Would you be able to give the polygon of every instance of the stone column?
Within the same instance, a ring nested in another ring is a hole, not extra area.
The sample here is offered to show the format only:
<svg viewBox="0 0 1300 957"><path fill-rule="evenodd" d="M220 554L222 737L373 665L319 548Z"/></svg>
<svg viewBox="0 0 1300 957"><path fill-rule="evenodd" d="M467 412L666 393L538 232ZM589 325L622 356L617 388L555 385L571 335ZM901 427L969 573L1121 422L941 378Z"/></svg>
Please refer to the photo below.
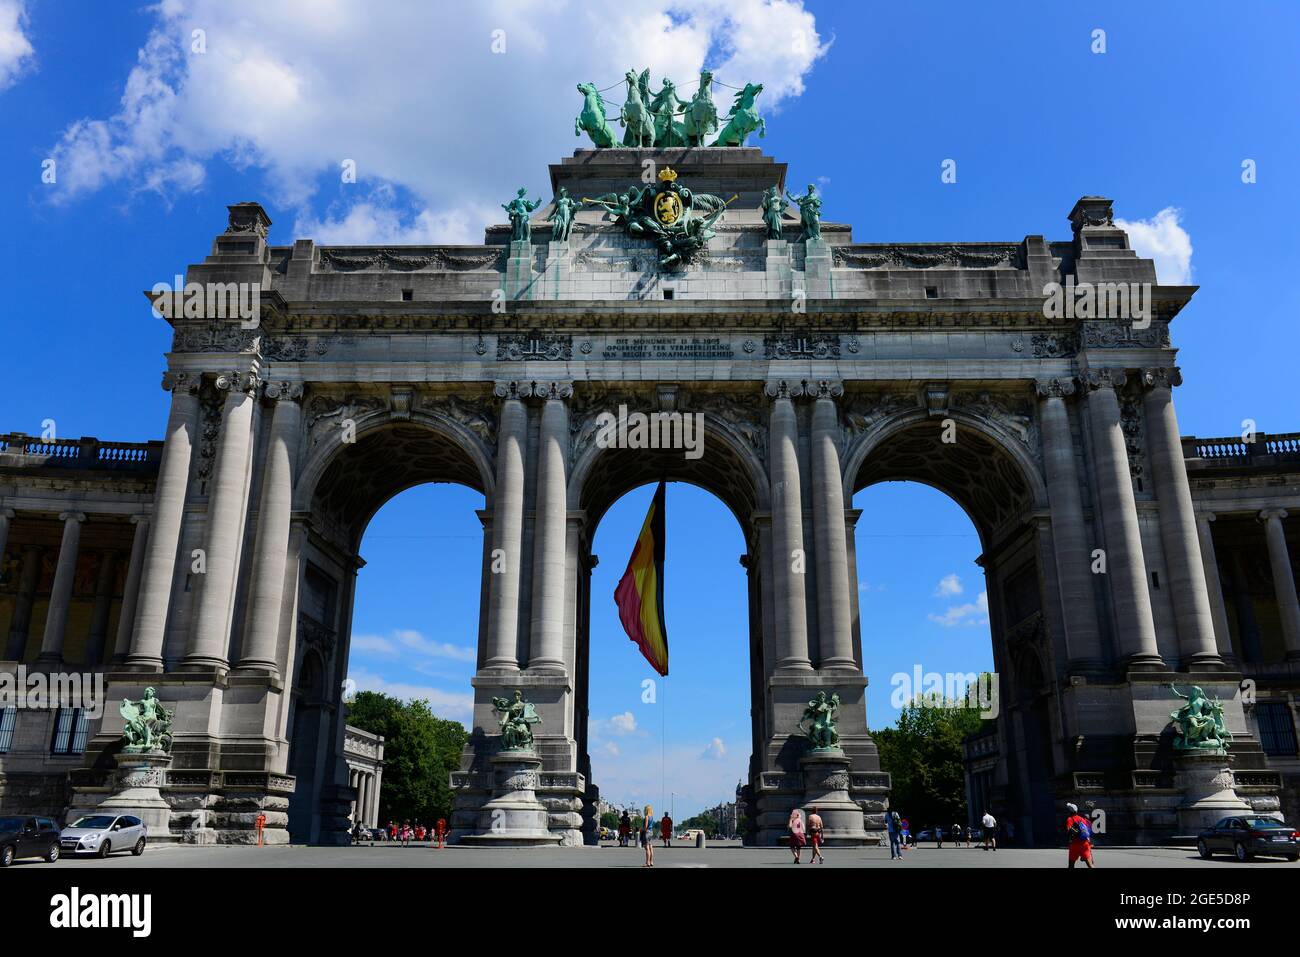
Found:
<svg viewBox="0 0 1300 957"><path fill-rule="evenodd" d="M539 428L535 500L533 517L535 545L532 570L533 584L529 669L563 673L565 669L563 642L567 528L567 490L566 471L569 419L566 402L572 387L552 384L544 401Z"/></svg>
<svg viewBox="0 0 1300 957"><path fill-rule="evenodd" d="M12 614L5 656L6 660L19 661L23 660L28 639L36 589L39 582L41 563L41 551L38 546L30 545L23 550L23 561L13 614Z"/></svg>
<svg viewBox="0 0 1300 957"><path fill-rule="evenodd" d="M497 395L503 398L499 416L496 478L492 517L492 552L485 572L488 576L489 595L485 668L518 671L518 628L522 550L525 467L525 444L527 440L527 413L513 383L497 387Z"/></svg>
<svg viewBox="0 0 1300 957"><path fill-rule="evenodd" d="M1164 664L1158 652L1140 531L1116 389L1124 384L1127 375L1121 370L1100 369L1089 371L1084 378L1098 485L1098 499L1102 514L1108 582L1115 612L1120 652L1129 668L1163 668Z"/></svg>
<svg viewBox="0 0 1300 957"><path fill-rule="evenodd" d="M848 572L849 566L844 509L843 482L838 445L840 431L835 396L843 394L839 383L820 382L813 410L811 459L812 501L817 570L818 614L821 658L819 668L856 668L852 642L852 603Z"/></svg>
<svg viewBox="0 0 1300 957"><path fill-rule="evenodd" d="M138 670L161 671L163 666L162 654L192 457L199 430L200 405L198 397L199 376L186 373L164 375L163 386L172 390L172 402L157 482L148 543L140 585L136 617L127 666Z"/></svg>
<svg viewBox="0 0 1300 957"><path fill-rule="evenodd" d="M202 577L197 613L183 667L194 669L227 669L231 610L240 545L243 537L243 521L248 492L248 464L252 418L258 379L250 373L226 373L217 378L216 387L227 394L223 410L220 438L215 458L206 518L205 541L205 573Z"/></svg>
<svg viewBox="0 0 1300 957"><path fill-rule="evenodd" d="M252 570L253 581L249 627L239 664L240 669L278 675L278 646L284 598L295 470L301 434L301 412L302 384L278 382L268 384L265 395L275 401L265 462Z"/></svg>
<svg viewBox="0 0 1300 957"><path fill-rule="evenodd" d="M1297 591L1282 521L1289 513L1280 507L1260 511L1259 518L1264 521L1270 563L1282 626L1287 661L1300 661L1300 602L1297 598Z"/></svg>
<svg viewBox="0 0 1300 957"><path fill-rule="evenodd" d="M84 663L87 668L104 664L107 633L117 567L117 554L113 551L106 551L102 554L96 586L91 624L87 643L84 654Z"/></svg>
<svg viewBox="0 0 1300 957"><path fill-rule="evenodd" d="M1235 663L1236 659L1231 642L1231 635L1211 526L1216 517L1214 513L1203 512L1196 515L1201 556L1208 591L1217 646L1221 657L1228 663Z"/></svg>
<svg viewBox="0 0 1300 957"><path fill-rule="evenodd" d="M73 590L82 524L87 516L80 512L63 512L58 518L65 523L49 603L40 653L37 660L38 664L54 666L62 665L67 618Z"/></svg>
<svg viewBox="0 0 1300 957"><path fill-rule="evenodd" d="M1083 515L1081 489L1065 395L1074 394L1075 386L1071 379L1037 380L1044 460L1051 517L1052 536L1059 592L1064 617L1070 671L1095 671L1104 667L1105 659L1096 606L1096 593L1091 571L1092 551Z"/></svg>
<svg viewBox="0 0 1300 957"><path fill-rule="evenodd" d="M120 611L114 651L110 661L116 665L125 664L128 655L149 534L150 521L147 515L133 515L130 520L135 527Z"/></svg>
<svg viewBox="0 0 1300 957"><path fill-rule="evenodd" d="M2 564L6 553L7 539L9 530L12 520L15 516L15 511L11 508L0 508L0 562Z"/></svg>
<svg viewBox="0 0 1300 957"><path fill-rule="evenodd" d="M770 416L770 438L769 443L773 549L774 619L777 647L777 670L810 670L804 573L793 570L796 554L801 562L805 560L802 524L802 503L797 446L797 423L793 403L786 383L780 382L767 386L767 393L773 400Z"/></svg>
<svg viewBox="0 0 1300 957"><path fill-rule="evenodd" d="M1178 425L1172 399L1172 388L1182 382L1178 368L1158 368L1143 371L1143 384L1147 389L1144 404L1146 427L1146 447L1151 459L1159 504L1159 527L1167 566L1179 641L1179 654L1184 668L1222 667L1223 663L1215 639L1213 618Z"/></svg>

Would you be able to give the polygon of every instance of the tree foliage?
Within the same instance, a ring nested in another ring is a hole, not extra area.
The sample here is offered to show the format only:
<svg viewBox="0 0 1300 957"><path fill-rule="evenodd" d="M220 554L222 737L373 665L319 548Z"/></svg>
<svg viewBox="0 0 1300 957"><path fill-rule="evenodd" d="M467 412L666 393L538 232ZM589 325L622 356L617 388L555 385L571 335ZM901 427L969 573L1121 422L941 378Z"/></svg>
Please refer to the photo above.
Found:
<svg viewBox="0 0 1300 957"><path fill-rule="evenodd" d="M405 701L377 692L362 691L348 707L347 724L384 736L384 762L379 809L379 823L395 820L431 824L439 818L450 820L452 803L449 774L458 767L467 732L459 722L436 717L426 700Z"/></svg>
<svg viewBox="0 0 1300 957"><path fill-rule="evenodd" d="M892 786L890 806L912 822L913 831L935 824L945 827L967 821L964 775L961 757L962 738L980 731L984 723L978 710L952 703L921 705L914 702L902 710L895 726L872 732L879 750L881 769L890 773Z"/></svg>

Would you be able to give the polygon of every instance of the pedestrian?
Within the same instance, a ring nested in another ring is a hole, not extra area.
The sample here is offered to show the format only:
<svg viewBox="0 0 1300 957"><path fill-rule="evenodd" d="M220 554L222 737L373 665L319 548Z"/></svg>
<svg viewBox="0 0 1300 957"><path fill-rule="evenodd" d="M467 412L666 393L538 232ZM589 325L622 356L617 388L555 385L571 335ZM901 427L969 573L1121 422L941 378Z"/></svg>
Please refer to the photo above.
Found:
<svg viewBox="0 0 1300 957"><path fill-rule="evenodd" d="M900 819L900 823L902 842L903 847L906 848L910 846L913 839L910 830L910 823L909 819Z"/></svg>
<svg viewBox="0 0 1300 957"><path fill-rule="evenodd" d="M1072 803L1067 803L1066 808L1069 813L1066 823L1066 830L1069 838L1068 861L1068 867L1074 869L1077 860L1083 860L1090 870L1094 867L1091 842L1092 833L1089 821L1078 813L1078 806Z"/></svg>
<svg viewBox="0 0 1300 957"><path fill-rule="evenodd" d="M958 847L960 846L962 835L962 828L960 824L954 824L949 833L953 844Z"/></svg>
<svg viewBox="0 0 1300 957"><path fill-rule="evenodd" d="M943 831L940 826L936 825L934 829L934 836L937 848L941 849L943 845Z"/></svg>
<svg viewBox="0 0 1300 957"><path fill-rule="evenodd" d="M824 863L824 857L821 851L824 833L824 823L818 812L818 808L814 805L808 820L808 833L812 851L812 858L810 863Z"/></svg>
<svg viewBox="0 0 1300 957"><path fill-rule="evenodd" d="M791 812L788 824L790 845L792 851L794 863L801 864L801 851L806 842L804 822L800 809L795 807Z"/></svg>
<svg viewBox="0 0 1300 957"><path fill-rule="evenodd" d="M652 824L649 819L649 813L642 817L640 828L638 834L639 842L644 851L645 858L643 867L654 867L653 859L654 853Z"/></svg>
<svg viewBox="0 0 1300 957"><path fill-rule="evenodd" d="M896 811L887 811L885 817L886 829L890 847L891 860L902 859L901 838L901 817Z"/></svg>
<svg viewBox="0 0 1300 957"><path fill-rule="evenodd" d="M629 839L631 832L631 820L628 812L625 808L619 822L619 846L626 847L629 843Z"/></svg>
<svg viewBox="0 0 1300 957"><path fill-rule="evenodd" d="M673 822L669 814L665 814L660 822L660 834L664 847L670 847L673 830Z"/></svg>
<svg viewBox="0 0 1300 957"><path fill-rule="evenodd" d="M987 809L982 817L983 837L983 846L986 851L991 848L996 852L997 848L997 844L995 831L997 826L997 821Z"/></svg>

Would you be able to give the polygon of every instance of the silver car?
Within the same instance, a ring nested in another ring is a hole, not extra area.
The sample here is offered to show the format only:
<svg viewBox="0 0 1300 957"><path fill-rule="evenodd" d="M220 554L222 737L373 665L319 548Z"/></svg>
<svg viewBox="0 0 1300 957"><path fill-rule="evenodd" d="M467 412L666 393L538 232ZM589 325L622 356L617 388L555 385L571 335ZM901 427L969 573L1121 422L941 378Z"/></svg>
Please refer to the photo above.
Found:
<svg viewBox="0 0 1300 957"><path fill-rule="evenodd" d="M129 851L138 856L144 852L147 839L147 826L137 817L129 815L94 814L81 817L62 830L60 837L60 846L63 852L71 854L95 854L102 858L116 851Z"/></svg>

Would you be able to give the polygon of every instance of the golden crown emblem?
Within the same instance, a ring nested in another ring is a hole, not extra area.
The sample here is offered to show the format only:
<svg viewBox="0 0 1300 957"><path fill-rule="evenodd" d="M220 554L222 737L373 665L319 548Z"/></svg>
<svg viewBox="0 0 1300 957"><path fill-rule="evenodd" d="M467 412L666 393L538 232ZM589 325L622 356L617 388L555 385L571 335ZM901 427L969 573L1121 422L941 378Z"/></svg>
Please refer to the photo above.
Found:
<svg viewBox="0 0 1300 957"><path fill-rule="evenodd" d="M666 167L658 173L658 179L662 182L674 182L679 175L674 170L669 167Z"/></svg>

